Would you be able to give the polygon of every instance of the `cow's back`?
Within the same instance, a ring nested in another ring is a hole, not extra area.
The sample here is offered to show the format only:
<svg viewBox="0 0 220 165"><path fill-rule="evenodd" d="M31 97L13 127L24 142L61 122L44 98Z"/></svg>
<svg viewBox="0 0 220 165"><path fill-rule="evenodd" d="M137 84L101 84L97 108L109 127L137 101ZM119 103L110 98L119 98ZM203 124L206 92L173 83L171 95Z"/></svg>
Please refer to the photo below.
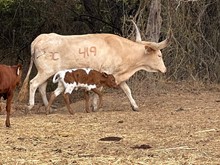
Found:
<svg viewBox="0 0 220 165"><path fill-rule="evenodd" d="M13 88L17 85L14 83L16 76L16 72L9 66L4 65L0 65L0 89L5 89L7 88L8 90L9 86L11 88ZM10 86L8 84L14 84Z"/></svg>
<svg viewBox="0 0 220 165"><path fill-rule="evenodd" d="M43 72L47 72L50 76L61 70L73 68L92 68L99 71L106 71L109 73L113 73L113 69L122 64L122 55L121 51L127 50L122 48L123 43L127 43L129 47L133 42L119 36L111 34L97 34L75 35L60 35L53 33L49 34L42 34L37 37L32 43L31 48L32 53L34 57L34 61L38 71ZM114 68L111 67L114 62ZM127 57L123 57L124 60Z"/></svg>

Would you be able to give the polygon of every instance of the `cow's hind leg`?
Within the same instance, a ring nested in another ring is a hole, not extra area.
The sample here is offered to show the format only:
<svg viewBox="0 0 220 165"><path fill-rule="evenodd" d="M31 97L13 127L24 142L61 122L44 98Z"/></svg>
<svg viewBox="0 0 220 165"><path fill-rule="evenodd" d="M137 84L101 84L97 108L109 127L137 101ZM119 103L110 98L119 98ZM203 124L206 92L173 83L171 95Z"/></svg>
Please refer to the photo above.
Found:
<svg viewBox="0 0 220 165"><path fill-rule="evenodd" d="M35 99L34 96L35 98L36 89L42 84L46 82L46 81L50 76L45 75L41 74L37 74L30 82L30 86L29 97L29 104L28 108L30 111L33 107L35 103ZM43 90L44 86L44 84L42 88L41 86L41 91ZM46 87L45 88L46 90Z"/></svg>
<svg viewBox="0 0 220 165"><path fill-rule="evenodd" d="M129 87L126 83L127 82L122 82L120 85L121 89L124 91L128 98L131 104L133 111L138 111L139 109L139 108L136 103L132 96L131 91Z"/></svg>
<svg viewBox="0 0 220 165"><path fill-rule="evenodd" d="M47 82L45 82L39 86L39 91L41 95L42 99L43 102L46 107L48 104L48 100L46 94L46 90Z"/></svg>

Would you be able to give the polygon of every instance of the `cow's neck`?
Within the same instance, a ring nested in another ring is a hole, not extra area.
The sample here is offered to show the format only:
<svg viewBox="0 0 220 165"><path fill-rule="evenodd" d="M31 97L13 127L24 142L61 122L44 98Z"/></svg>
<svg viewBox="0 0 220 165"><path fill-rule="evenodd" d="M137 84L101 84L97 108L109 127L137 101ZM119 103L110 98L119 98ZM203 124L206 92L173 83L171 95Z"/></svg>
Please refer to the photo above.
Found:
<svg viewBox="0 0 220 165"><path fill-rule="evenodd" d="M140 48L136 50L134 49L128 54L127 54L125 63L123 63L120 67L118 72L114 75L119 83L127 80L138 71L140 70L144 70L145 61L144 54L145 56L143 47L140 47Z"/></svg>

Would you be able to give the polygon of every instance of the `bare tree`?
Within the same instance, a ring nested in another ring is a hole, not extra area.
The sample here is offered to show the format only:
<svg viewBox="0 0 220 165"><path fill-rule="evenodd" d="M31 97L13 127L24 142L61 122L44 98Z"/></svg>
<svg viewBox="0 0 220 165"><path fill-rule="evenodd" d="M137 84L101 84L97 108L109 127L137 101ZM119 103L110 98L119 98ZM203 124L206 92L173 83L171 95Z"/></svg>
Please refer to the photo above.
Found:
<svg viewBox="0 0 220 165"><path fill-rule="evenodd" d="M150 12L148 18L147 24L146 35L148 40L151 41L157 42L159 41L161 26L162 22L161 13L161 0L153 0L151 1Z"/></svg>

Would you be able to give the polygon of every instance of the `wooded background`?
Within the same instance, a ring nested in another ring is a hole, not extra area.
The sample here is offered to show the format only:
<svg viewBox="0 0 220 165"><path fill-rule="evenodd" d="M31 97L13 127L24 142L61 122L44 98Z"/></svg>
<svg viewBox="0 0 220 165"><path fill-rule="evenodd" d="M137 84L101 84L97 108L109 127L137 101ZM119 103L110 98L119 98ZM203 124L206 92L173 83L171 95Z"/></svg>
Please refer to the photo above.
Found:
<svg viewBox="0 0 220 165"><path fill-rule="evenodd" d="M137 24L141 32L142 40L156 41L160 41L164 39L170 27L173 33L171 45L162 51L168 71L165 75L160 75L163 79L176 81L185 80L190 80L219 83L220 81L220 0L126 0L0 0L0 63L9 64L23 63L24 67L24 74L26 74L30 59L30 44L36 36L42 33L49 33L53 32L66 35L94 33L113 33L134 40L135 34L134 28L132 24L129 20L133 19ZM140 72L140 75L144 76L150 73Z"/></svg>

